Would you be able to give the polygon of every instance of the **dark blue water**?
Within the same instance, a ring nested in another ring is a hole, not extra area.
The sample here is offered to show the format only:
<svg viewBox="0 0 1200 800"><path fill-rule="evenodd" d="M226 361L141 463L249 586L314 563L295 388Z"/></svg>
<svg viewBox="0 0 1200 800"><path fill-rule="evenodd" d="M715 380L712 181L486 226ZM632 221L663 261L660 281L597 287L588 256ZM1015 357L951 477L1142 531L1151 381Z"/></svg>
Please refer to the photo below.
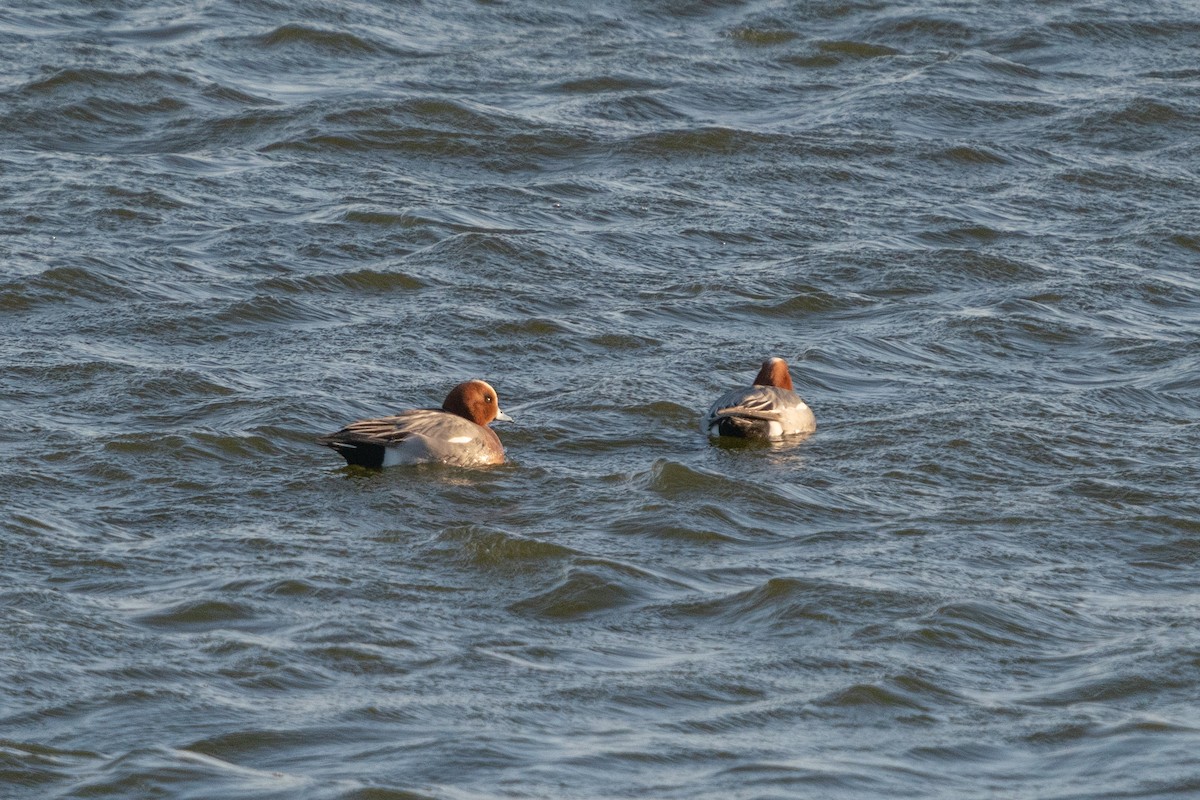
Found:
<svg viewBox="0 0 1200 800"><path fill-rule="evenodd" d="M1200 794L1200 9L1192 3L617 2L556 7L538 2L16 2L0 10L0 798L500 799L505 798L1166 798ZM313 439L353 419L439 403L451 385L476 376L492 382L515 423L497 426L511 462L495 469L349 470ZM785 356L819 423L813 438L772 447L716 446L700 433L700 416L721 390L747 383L767 355Z"/></svg>

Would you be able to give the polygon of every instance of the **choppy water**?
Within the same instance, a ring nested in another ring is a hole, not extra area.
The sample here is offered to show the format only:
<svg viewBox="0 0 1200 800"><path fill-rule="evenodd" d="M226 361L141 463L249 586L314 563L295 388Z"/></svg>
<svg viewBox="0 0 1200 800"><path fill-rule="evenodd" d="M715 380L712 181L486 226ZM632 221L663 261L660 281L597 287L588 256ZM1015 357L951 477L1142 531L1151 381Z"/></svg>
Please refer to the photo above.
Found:
<svg viewBox="0 0 1200 800"><path fill-rule="evenodd" d="M191 2L18 0L0 9L0 509L0 797L388 799L394 798L1179 797L1200 793L1200 190L1200 8L1191 3L602 2ZM493 470L348 471L312 438L358 417L438 402L453 383L487 378L517 423L498 427L512 463ZM712 446L699 434L699 415L720 390L748 381L765 355L784 355L820 423L813 439L777 448Z"/></svg>

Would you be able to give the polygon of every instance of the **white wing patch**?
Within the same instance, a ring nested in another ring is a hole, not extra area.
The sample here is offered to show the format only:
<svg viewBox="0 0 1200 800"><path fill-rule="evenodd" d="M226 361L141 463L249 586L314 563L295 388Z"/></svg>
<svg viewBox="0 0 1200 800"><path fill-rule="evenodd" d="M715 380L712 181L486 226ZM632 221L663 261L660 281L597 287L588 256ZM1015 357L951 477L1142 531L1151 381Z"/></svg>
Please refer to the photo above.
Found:
<svg viewBox="0 0 1200 800"><path fill-rule="evenodd" d="M457 436L449 438L446 442L454 444L462 444L467 443L473 440L473 437L469 436Z"/></svg>

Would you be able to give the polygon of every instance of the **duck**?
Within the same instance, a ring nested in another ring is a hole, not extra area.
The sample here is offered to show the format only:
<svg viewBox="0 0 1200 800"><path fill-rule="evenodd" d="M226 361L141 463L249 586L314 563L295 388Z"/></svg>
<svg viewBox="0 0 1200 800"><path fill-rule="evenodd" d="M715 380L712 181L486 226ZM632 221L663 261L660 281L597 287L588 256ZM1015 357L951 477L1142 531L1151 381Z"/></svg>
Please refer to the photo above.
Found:
<svg viewBox="0 0 1200 800"><path fill-rule="evenodd" d="M345 458L348 464L372 468L428 463L441 463L458 466L473 467L505 463L505 451L497 434L489 426L492 421L513 421L499 407L498 395L493 387L485 381L476 379L460 383L450 391L440 409L431 408L407 410L391 416L355 421L335 432L319 437L317 442L333 449Z"/></svg>
<svg viewBox="0 0 1200 800"><path fill-rule="evenodd" d="M764 361L751 387L733 389L720 396L708 410L703 427L711 437L735 437L749 439L774 440L813 432L816 428L815 416L809 406L796 394L786 361L779 357L771 357Z"/></svg>

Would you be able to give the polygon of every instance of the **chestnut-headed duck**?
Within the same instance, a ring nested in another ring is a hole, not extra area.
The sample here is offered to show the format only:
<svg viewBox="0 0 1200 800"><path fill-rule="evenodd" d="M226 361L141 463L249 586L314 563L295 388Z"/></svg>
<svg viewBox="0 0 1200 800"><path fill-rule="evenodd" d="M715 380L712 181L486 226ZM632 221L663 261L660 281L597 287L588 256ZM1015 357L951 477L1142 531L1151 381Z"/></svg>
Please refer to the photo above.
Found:
<svg viewBox="0 0 1200 800"><path fill-rule="evenodd" d="M483 380L471 380L458 385L451 390L440 409L407 410L391 416L352 422L336 432L320 437L318 442L335 450L345 458L348 464L376 468L407 464L438 462L460 466L480 466L504 463L504 449L496 433L487 426L494 420L511 421L510 417L499 409L497 392Z"/></svg>
<svg viewBox="0 0 1200 800"><path fill-rule="evenodd" d="M815 431L816 426L814 414L806 403L795 393L786 362L782 358L775 357L765 360L751 387L731 390L720 396L708 411L703 427L709 435L755 439L776 439Z"/></svg>

